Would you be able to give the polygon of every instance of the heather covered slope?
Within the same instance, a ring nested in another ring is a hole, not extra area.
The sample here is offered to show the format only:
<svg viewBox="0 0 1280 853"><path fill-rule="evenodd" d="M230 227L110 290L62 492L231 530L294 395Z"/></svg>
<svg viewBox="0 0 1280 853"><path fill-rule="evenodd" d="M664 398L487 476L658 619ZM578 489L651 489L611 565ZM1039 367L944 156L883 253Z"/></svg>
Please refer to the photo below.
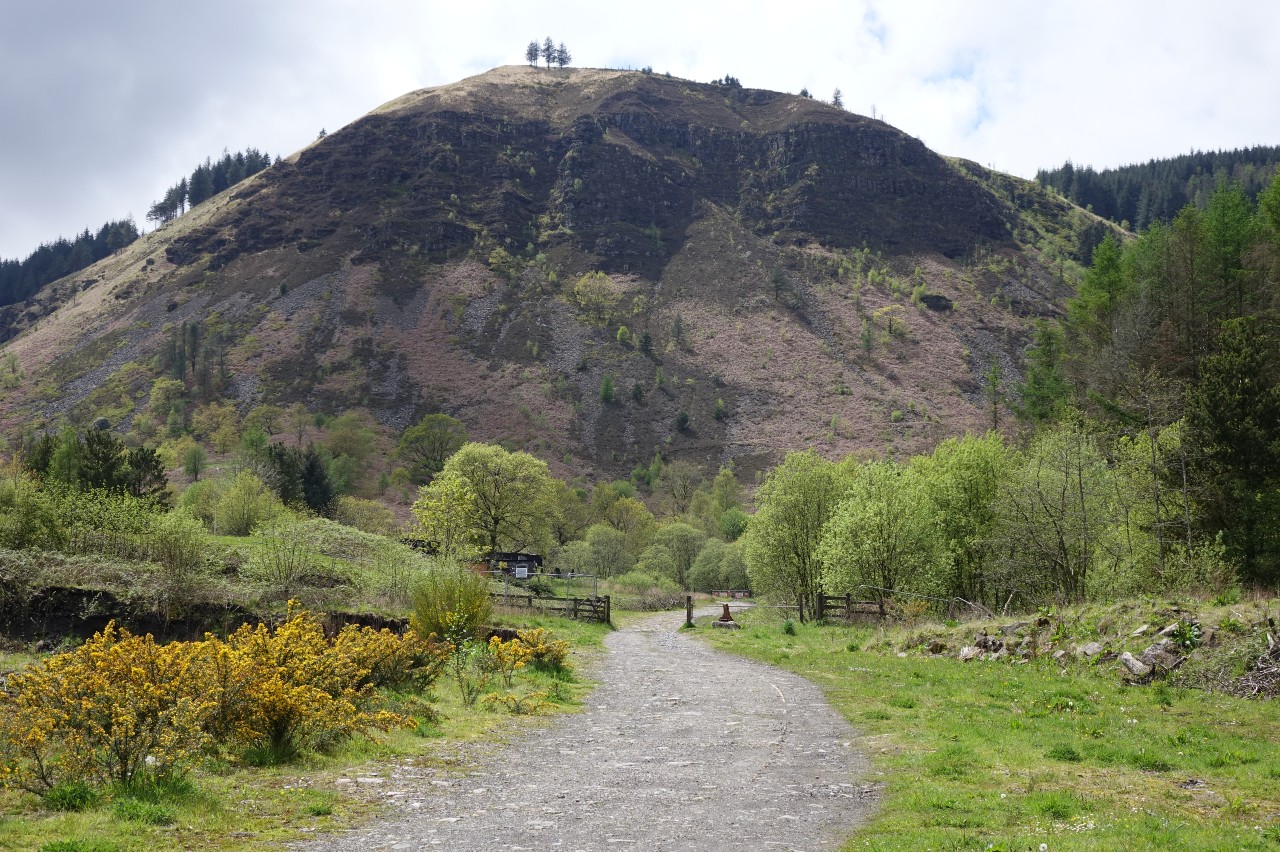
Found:
<svg viewBox="0 0 1280 853"><path fill-rule="evenodd" d="M302 402L315 412L366 408L392 435L433 409L461 418L473 437L533 451L568 472L619 475L661 451L708 467L734 459L745 473L776 462L787 449L812 445L832 454L864 449L919 451L942 437L990 425L983 378L998 364L1006 385L1017 380L1030 317L1055 314L1070 290L1075 262L1100 236L1097 219L1030 184L940 156L888 125L807 98L626 71L503 67L458 83L411 93L368 114L73 277L46 287L10 324L24 333L8 346L27 375L0 403L8 431L68 416L81 424L104 416L118 430L146 435L149 393L184 322L216 344L214 377L192 391L192 408L226 396L239 405Z"/></svg>

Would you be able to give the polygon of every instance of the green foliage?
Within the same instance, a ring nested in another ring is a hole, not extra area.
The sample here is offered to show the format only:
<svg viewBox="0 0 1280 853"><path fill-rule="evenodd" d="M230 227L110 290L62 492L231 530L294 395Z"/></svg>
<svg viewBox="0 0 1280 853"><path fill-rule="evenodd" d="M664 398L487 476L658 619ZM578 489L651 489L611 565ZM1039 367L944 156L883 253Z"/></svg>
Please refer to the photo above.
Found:
<svg viewBox="0 0 1280 853"><path fill-rule="evenodd" d="M579 278L572 288L572 299L581 309L599 322L606 324L610 322L621 298L621 292L606 273L592 270Z"/></svg>
<svg viewBox="0 0 1280 853"><path fill-rule="evenodd" d="M382 504L375 501L344 495L337 499L333 509L334 520L349 527L355 528L364 532L381 536L394 536L400 527L393 513Z"/></svg>
<svg viewBox="0 0 1280 853"><path fill-rule="evenodd" d="M213 510L213 530L220 535L247 536L261 525L269 524L286 514L286 508L271 490L252 472L246 470L238 473L221 491Z"/></svg>
<svg viewBox="0 0 1280 853"><path fill-rule="evenodd" d="M613 402L615 392L612 378L610 374L606 373L603 378L600 390L600 398L603 403L608 404Z"/></svg>
<svg viewBox="0 0 1280 853"><path fill-rule="evenodd" d="M442 470L447 459L467 442L467 432L461 421L445 414L430 414L425 416L415 425L406 430L398 442L397 456L408 465L412 480L417 483L425 483Z"/></svg>
<svg viewBox="0 0 1280 853"><path fill-rule="evenodd" d="M601 523L593 525L587 529L584 539L588 549L586 556L588 561L585 567L586 573L602 578L608 578L631 571L636 562L625 533L608 524Z"/></svg>
<svg viewBox="0 0 1280 853"><path fill-rule="evenodd" d="M652 547L664 549L669 555L669 570L671 578L683 589L689 589L689 575L693 564L706 542L706 535L701 531L683 522L674 522L659 527L654 536ZM638 567L642 571L648 571L642 562Z"/></svg>
<svg viewBox="0 0 1280 853"><path fill-rule="evenodd" d="M167 615L173 615L201 592L201 588L210 576L208 537L204 525L196 518L184 510L176 509L156 519L147 537L149 558L159 566L162 611Z"/></svg>
<svg viewBox="0 0 1280 853"><path fill-rule="evenodd" d="M545 462L523 452L512 453L494 445L468 443L450 457L440 475L422 491L414 509L421 527L456 549L468 546L480 549L485 554L503 550L519 550L529 547L544 547L550 536L549 519L555 499L555 490Z"/></svg>
<svg viewBox="0 0 1280 853"><path fill-rule="evenodd" d="M480 630L487 624L492 612L488 581L485 577L444 561L438 561L423 573L412 593L413 605L411 620L415 631L424 636L432 635L456 645L478 638Z"/></svg>
<svg viewBox="0 0 1280 853"><path fill-rule="evenodd" d="M1275 559L1280 550L1275 521L1280 517L1280 346L1269 325L1253 317L1225 322L1221 328L1218 351L1203 359L1200 381L1191 394L1187 422L1190 443L1197 449L1192 462L1207 488L1206 517L1213 531L1221 531L1230 555L1239 559L1244 578L1269 584L1280 578Z"/></svg>
<svg viewBox="0 0 1280 853"><path fill-rule="evenodd" d="M46 807L54 811L73 812L83 811L96 805L99 799L98 793L83 780L58 782L42 795L41 800Z"/></svg>
<svg viewBox="0 0 1280 853"><path fill-rule="evenodd" d="M63 483L81 490L100 490L156 500L163 495L167 487L163 464L154 449L143 447L128 449L118 437L106 430L93 428L82 435L69 428L58 435L47 434L29 439L22 451L23 462L30 471L44 479Z"/></svg>
<svg viewBox="0 0 1280 853"><path fill-rule="evenodd" d="M207 458L204 448L197 444L193 444L183 453L182 462L184 472L192 482L197 481L201 473L205 470Z"/></svg>
<svg viewBox="0 0 1280 853"><path fill-rule="evenodd" d="M932 587L943 557L934 516L929 505L923 478L909 468L900 468L889 461L864 464L855 471L846 493L826 524L816 554L822 565L822 583L825 588L837 592L851 592L881 600L899 590L938 592Z"/></svg>
<svg viewBox="0 0 1280 853"><path fill-rule="evenodd" d="M286 600L297 594L307 578L317 573L329 562L315 548L302 525L292 520L283 520L255 529L262 542L250 560L240 571L244 578L262 586L269 596Z"/></svg>
<svg viewBox="0 0 1280 853"><path fill-rule="evenodd" d="M780 465L769 472L756 494L757 511L742 539L752 589L759 593L777 595L785 600L801 603L808 614L816 611L816 597L821 591L821 562L817 554L824 526L849 487L847 473L811 451L789 453Z"/></svg>

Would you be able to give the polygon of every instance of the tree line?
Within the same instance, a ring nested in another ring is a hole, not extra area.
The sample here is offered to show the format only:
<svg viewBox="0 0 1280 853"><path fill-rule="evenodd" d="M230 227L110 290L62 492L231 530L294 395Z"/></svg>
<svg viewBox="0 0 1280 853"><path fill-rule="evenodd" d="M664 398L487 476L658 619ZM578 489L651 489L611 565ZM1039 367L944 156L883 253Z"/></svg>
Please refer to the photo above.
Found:
<svg viewBox="0 0 1280 853"><path fill-rule="evenodd" d="M166 223L213 196L272 165L272 157L253 148L249 148L244 151L233 154L225 153L217 162L208 158L194 169L189 177L185 177L166 191L163 197L149 208L146 219L159 225Z"/></svg>
<svg viewBox="0 0 1280 853"><path fill-rule="evenodd" d="M45 285L85 268L133 242L140 235L131 217L117 221L105 223L95 234L87 229L72 240L61 238L40 246L23 261L0 259L0 305L13 304L27 299Z"/></svg>
<svg viewBox="0 0 1280 853"><path fill-rule="evenodd" d="M1169 222L1188 204L1204 208L1220 184L1229 181L1237 183L1249 199L1253 199L1268 186L1280 164L1280 146L1258 146L1228 151L1201 152L1110 169L1096 170L1088 166L1077 166L1068 160L1061 168L1037 171L1036 179L1041 185L1055 189L1073 202L1117 223L1122 223L1139 232L1156 222Z"/></svg>

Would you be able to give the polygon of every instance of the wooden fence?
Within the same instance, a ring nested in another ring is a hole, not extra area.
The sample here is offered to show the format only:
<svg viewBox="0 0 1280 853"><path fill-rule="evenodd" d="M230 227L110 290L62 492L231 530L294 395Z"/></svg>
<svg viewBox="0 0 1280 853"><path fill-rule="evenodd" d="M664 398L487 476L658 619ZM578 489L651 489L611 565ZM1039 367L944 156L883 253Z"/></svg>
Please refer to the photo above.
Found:
<svg viewBox="0 0 1280 853"><path fill-rule="evenodd" d="M841 618L848 622L856 616L870 616L878 618L882 615L880 602L874 601L864 601L854 600L851 594L847 593L841 596L820 595L816 600L817 608L816 619L831 618Z"/></svg>
<svg viewBox="0 0 1280 853"><path fill-rule="evenodd" d="M531 611L551 615L556 615L583 621L611 624L611 601L610 596L584 598L569 598L506 593L490 593L491 598L496 606Z"/></svg>

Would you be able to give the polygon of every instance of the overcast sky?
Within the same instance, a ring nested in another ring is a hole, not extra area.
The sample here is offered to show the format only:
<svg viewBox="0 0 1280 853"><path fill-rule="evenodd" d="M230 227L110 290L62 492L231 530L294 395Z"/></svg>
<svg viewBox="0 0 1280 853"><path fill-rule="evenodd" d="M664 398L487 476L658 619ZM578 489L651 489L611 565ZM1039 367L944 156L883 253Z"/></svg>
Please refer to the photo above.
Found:
<svg viewBox="0 0 1280 853"><path fill-rule="evenodd" d="M797 93L803 86L825 100L841 88L846 109L880 116L943 154L963 156L1025 177L1068 160L1101 168L1200 150L1280 144L1280 3L1252 0L1154 2L1035 0L879 0L722 2L647 0L638 3L355 0L0 0L0 258L25 257L36 245L132 214L142 229L149 204L205 157L251 147L285 157L313 139L322 127L332 131L406 91L452 82L502 64L522 64L526 43L549 36L568 45L576 66L652 68L702 82L731 73L747 86Z"/></svg>

